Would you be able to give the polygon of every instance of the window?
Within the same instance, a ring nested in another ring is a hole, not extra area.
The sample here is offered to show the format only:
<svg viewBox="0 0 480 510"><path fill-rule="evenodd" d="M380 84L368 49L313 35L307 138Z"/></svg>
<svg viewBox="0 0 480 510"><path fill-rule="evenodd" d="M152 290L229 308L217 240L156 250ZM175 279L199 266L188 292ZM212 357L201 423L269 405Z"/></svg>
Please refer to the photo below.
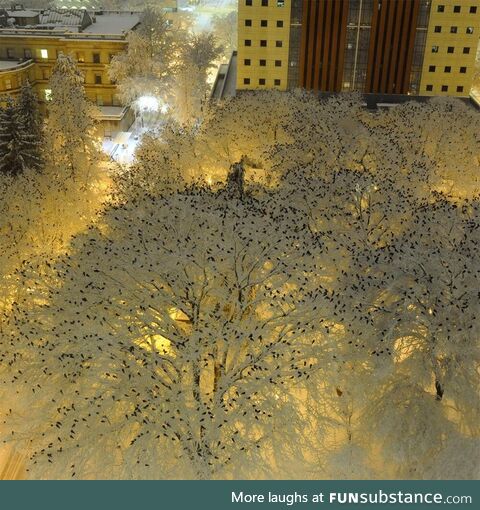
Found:
<svg viewBox="0 0 480 510"><path fill-rule="evenodd" d="M263 27L267 27L268 25L268 21L266 20L261 20L260 24L262 28Z"/></svg>
<svg viewBox="0 0 480 510"><path fill-rule="evenodd" d="M447 53L453 54L454 52L454 47L448 47L447 49Z"/></svg>
<svg viewBox="0 0 480 510"><path fill-rule="evenodd" d="M430 65L428 70L430 71L428 72L435 72L436 68L436 66L432 65Z"/></svg>
<svg viewBox="0 0 480 510"><path fill-rule="evenodd" d="M251 59L244 59L244 65L246 66L250 66L251 64Z"/></svg>
<svg viewBox="0 0 480 510"><path fill-rule="evenodd" d="M465 66L461 66L463 67L460 67L460 73L465 74L467 72L467 68Z"/></svg>
<svg viewBox="0 0 480 510"><path fill-rule="evenodd" d="M473 34L474 32L474 28L472 27L467 27L466 32L468 34Z"/></svg>
<svg viewBox="0 0 480 510"><path fill-rule="evenodd" d="M261 0L261 5L264 6L268 6L268 0Z"/></svg>
<svg viewBox="0 0 480 510"><path fill-rule="evenodd" d="M429 91L433 91L433 85L429 84L430 85L426 85L426 90Z"/></svg>
<svg viewBox="0 0 480 510"><path fill-rule="evenodd" d="M275 67L281 67L282 63L281 60L275 60Z"/></svg>
<svg viewBox="0 0 480 510"><path fill-rule="evenodd" d="M266 81L265 78L260 78L259 81L259 85L265 85Z"/></svg>
<svg viewBox="0 0 480 510"><path fill-rule="evenodd" d="M432 46L432 53L438 53L439 49L439 46Z"/></svg>
<svg viewBox="0 0 480 510"><path fill-rule="evenodd" d="M12 84L10 79L6 79L5 82L6 88L7 90L12 88Z"/></svg>
<svg viewBox="0 0 480 510"><path fill-rule="evenodd" d="M252 25L252 20L250 19L245 19L245 26L247 26L251 27Z"/></svg>
<svg viewBox="0 0 480 510"><path fill-rule="evenodd" d="M266 47L267 45L267 40L261 40L260 42L260 46L262 47Z"/></svg>
<svg viewBox="0 0 480 510"><path fill-rule="evenodd" d="M245 5L248 6L252 6L252 0L245 0Z"/></svg>
<svg viewBox="0 0 480 510"><path fill-rule="evenodd" d="M42 68L42 79L44 80L48 80L49 78L49 72L48 68Z"/></svg>
<svg viewBox="0 0 480 510"><path fill-rule="evenodd" d="M277 7L284 7L285 5L285 0L277 0Z"/></svg>
<svg viewBox="0 0 480 510"><path fill-rule="evenodd" d="M475 6L471 6L469 10L470 13L475 14L477 11L477 7Z"/></svg>
<svg viewBox="0 0 480 510"><path fill-rule="evenodd" d="M244 41L245 45L246 46L251 46L251 40L246 40Z"/></svg>
<svg viewBox="0 0 480 510"><path fill-rule="evenodd" d="M446 85L442 85L441 89L443 93L444 92L448 92L448 86Z"/></svg>
<svg viewBox="0 0 480 510"><path fill-rule="evenodd" d="M244 84L246 85L250 84L250 78L244 78L243 81Z"/></svg>
<svg viewBox="0 0 480 510"><path fill-rule="evenodd" d="M436 33L441 33L441 31L442 27L440 26L435 26L434 31Z"/></svg>
<svg viewBox="0 0 480 510"><path fill-rule="evenodd" d="M99 74L95 74L94 80L95 84L102 84L102 76Z"/></svg>
<svg viewBox="0 0 480 510"><path fill-rule="evenodd" d="M470 47L464 47L463 50L463 54L469 54L470 52Z"/></svg>
<svg viewBox="0 0 480 510"><path fill-rule="evenodd" d="M279 79L274 79L274 85L276 86L280 86L281 84L281 80Z"/></svg>
<svg viewBox="0 0 480 510"><path fill-rule="evenodd" d="M276 43L276 47L281 47L283 46L283 42L281 40L277 40Z"/></svg>
<svg viewBox="0 0 480 510"><path fill-rule="evenodd" d="M455 7L454 5L453 12L456 13L460 13L461 11L461 6L457 5Z"/></svg>
<svg viewBox="0 0 480 510"><path fill-rule="evenodd" d="M457 33L458 28L456 27L458 26L451 26L450 31L450 33Z"/></svg>
<svg viewBox="0 0 480 510"><path fill-rule="evenodd" d="M77 52L77 61L80 63L84 63L85 61L85 57L84 52Z"/></svg>
<svg viewBox="0 0 480 510"><path fill-rule="evenodd" d="M32 57L32 53L30 49L24 49L24 58L27 59L31 59Z"/></svg>
<svg viewBox="0 0 480 510"><path fill-rule="evenodd" d="M438 5L437 10L437 12L444 12L445 10L445 6L443 5Z"/></svg>
<svg viewBox="0 0 480 510"><path fill-rule="evenodd" d="M259 61L259 65L263 67L266 66L266 60L264 59L260 59Z"/></svg>
<svg viewBox="0 0 480 510"><path fill-rule="evenodd" d="M451 71L451 66L445 66L444 71L446 73L450 73Z"/></svg>
<svg viewBox="0 0 480 510"><path fill-rule="evenodd" d="M52 92L51 89L45 89L44 92L45 101L50 101L51 99Z"/></svg>
<svg viewBox="0 0 480 510"><path fill-rule="evenodd" d="M7 57L8 59L12 59L15 58L15 54L14 49L10 48L7 48Z"/></svg>
<svg viewBox="0 0 480 510"><path fill-rule="evenodd" d="M48 50L46 49L42 49L41 48L40 53L41 58L46 59L48 59Z"/></svg>
<svg viewBox="0 0 480 510"><path fill-rule="evenodd" d="M281 20L277 20L276 25L278 28L282 28L284 25L283 26L283 21Z"/></svg>
<svg viewBox="0 0 480 510"><path fill-rule="evenodd" d="M96 104L99 106L103 106L104 104L103 96L99 95L97 95L96 98Z"/></svg>
<svg viewBox="0 0 480 510"><path fill-rule="evenodd" d="M100 54L98 53L93 53L93 63L99 64L100 62Z"/></svg>
<svg viewBox="0 0 480 510"><path fill-rule="evenodd" d="M464 91L464 87L462 86L457 86L456 91L460 93L462 93Z"/></svg>

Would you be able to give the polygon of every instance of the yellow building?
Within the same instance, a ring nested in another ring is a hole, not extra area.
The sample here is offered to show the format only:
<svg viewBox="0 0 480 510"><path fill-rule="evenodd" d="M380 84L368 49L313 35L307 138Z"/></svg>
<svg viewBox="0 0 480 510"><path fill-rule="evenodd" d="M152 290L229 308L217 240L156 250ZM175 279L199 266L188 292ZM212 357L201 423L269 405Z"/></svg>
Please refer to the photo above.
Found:
<svg viewBox="0 0 480 510"><path fill-rule="evenodd" d="M468 96L473 80L476 55L480 31L480 2L472 0L432 0L424 57L420 90L420 95L441 95Z"/></svg>
<svg viewBox="0 0 480 510"><path fill-rule="evenodd" d="M239 0L238 11L238 51L237 89L277 88L281 90L287 90L290 24L290 0L271 0L267 3L260 0Z"/></svg>
<svg viewBox="0 0 480 510"><path fill-rule="evenodd" d="M42 110L50 94L49 79L59 53L69 54L73 56L85 77L85 93L99 108L102 113L102 118L108 126L107 135L117 123L120 130L132 120L127 109L122 106L117 95L117 86L108 78L108 66L113 56L125 50L127 44L126 37L140 23L139 12L125 12L101 11L92 13L82 10L63 10L49 9L40 11L19 9L8 11L0 10L0 96L17 95L23 82L28 78L38 95Z"/></svg>
<svg viewBox="0 0 480 510"><path fill-rule="evenodd" d="M238 33L237 90L279 87L283 90L298 87L325 92L356 91L384 95L398 94L409 95L443 95L468 97L472 86L475 61L480 32L480 0L239 0Z"/></svg>

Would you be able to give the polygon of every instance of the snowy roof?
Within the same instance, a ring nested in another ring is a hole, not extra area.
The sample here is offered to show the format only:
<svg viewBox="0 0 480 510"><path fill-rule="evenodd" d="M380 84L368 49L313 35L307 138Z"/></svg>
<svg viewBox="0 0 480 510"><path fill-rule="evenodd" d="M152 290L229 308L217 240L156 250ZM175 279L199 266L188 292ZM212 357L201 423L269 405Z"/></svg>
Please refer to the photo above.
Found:
<svg viewBox="0 0 480 510"><path fill-rule="evenodd" d="M16 10L12 11L7 11L9 16L13 17L24 18L31 18L36 16L39 14L38 11L28 10Z"/></svg>
<svg viewBox="0 0 480 510"><path fill-rule="evenodd" d="M3 71L17 68L18 67L28 67L28 65L32 64L32 60L20 62L9 60L0 60L0 72Z"/></svg>
<svg viewBox="0 0 480 510"><path fill-rule="evenodd" d="M42 12L40 16L40 24L43 25L54 25L52 24L63 26L78 26L82 24L83 19L87 12L83 10L71 9L67 10L63 9L58 10L54 9L50 9Z"/></svg>
<svg viewBox="0 0 480 510"><path fill-rule="evenodd" d="M108 13L95 16L95 22L86 28L81 32L91 34L121 34L131 30L140 23L140 18L139 13L132 12L121 12L119 13Z"/></svg>

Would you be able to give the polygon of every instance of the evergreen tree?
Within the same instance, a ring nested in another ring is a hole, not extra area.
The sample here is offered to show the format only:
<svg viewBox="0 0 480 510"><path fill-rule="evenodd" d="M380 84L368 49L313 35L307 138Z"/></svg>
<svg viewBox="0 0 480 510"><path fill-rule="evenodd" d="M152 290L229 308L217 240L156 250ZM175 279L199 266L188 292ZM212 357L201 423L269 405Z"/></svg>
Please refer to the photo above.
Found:
<svg viewBox="0 0 480 510"><path fill-rule="evenodd" d="M0 112L0 172L15 174L19 174L27 168L37 169L40 168L42 163L39 154L39 142L34 135L27 131L17 108L12 99L8 99L6 108Z"/></svg>
<svg viewBox="0 0 480 510"><path fill-rule="evenodd" d="M30 133L40 142L42 137L42 120L39 109L38 102L38 98L28 80L22 85L17 105L18 113L25 128Z"/></svg>

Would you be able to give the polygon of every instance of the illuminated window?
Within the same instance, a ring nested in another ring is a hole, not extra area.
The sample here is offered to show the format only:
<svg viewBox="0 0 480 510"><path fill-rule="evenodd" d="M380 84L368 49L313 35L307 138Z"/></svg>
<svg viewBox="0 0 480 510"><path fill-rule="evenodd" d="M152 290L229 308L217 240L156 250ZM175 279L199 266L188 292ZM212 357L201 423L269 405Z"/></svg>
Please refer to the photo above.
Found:
<svg viewBox="0 0 480 510"><path fill-rule="evenodd" d="M447 53L453 54L454 52L454 47L448 47L447 49Z"/></svg>
<svg viewBox="0 0 480 510"><path fill-rule="evenodd" d="M250 78L244 78L243 81L243 83L247 85L248 84L250 84Z"/></svg>
<svg viewBox="0 0 480 510"><path fill-rule="evenodd" d="M445 10L445 6L443 5L438 5L437 10L437 12L444 12Z"/></svg>
<svg viewBox="0 0 480 510"><path fill-rule="evenodd" d="M48 50L46 49L42 49L41 48L40 53L41 58L46 59L48 59Z"/></svg>
<svg viewBox="0 0 480 510"><path fill-rule="evenodd" d="M276 86L280 86L281 84L281 80L279 79L275 79L274 81L274 85Z"/></svg>
<svg viewBox="0 0 480 510"><path fill-rule="evenodd" d="M260 42L260 46L262 47L266 47L267 45L267 40L261 40Z"/></svg>
<svg viewBox="0 0 480 510"><path fill-rule="evenodd" d="M432 53L438 53L439 49L439 46L432 46Z"/></svg>
<svg viewBox="0 0 480 510"><path fill-rule="evenodd" d="M436 66L432 65L430 65L428 70L430 71L428 72L435 72L436 68Z"/></svg>
<svg viewBox="0 0 480 510"><path fill-rule="evenodd" d="M77 52L77 61L80 63L84 63L85 61L85 56L84 52Z"/></svg>
<svg viewBox="0 0 480 510"><path fill-rule="evenodd" d="M456 27L458 26L451 26L450 31L450 33L457 33L458 28Z"/></svg>
<svg viewBox="0 0 480 510"><path fill-rule="evenodd" d="M259 61L259 65L263 67L264 66L266 66L266 60L264 59L260 59Z"/></svg>
<svg viewBox="0 0 480 510"><path fill-rule="evenodd" d="M281 40L277 40L276 43L276 47L281 47L283 46L283 42Z"/></svg>
<svg viewBox="0 0 480 510"><path fill-rule="evenodd" d="M433 85L429 84L430 85L426 85L426 90L429 91L433 91Z"/></svg>
<svg viewBox="0 0 480 510"><path fill-rule="evenodd" d="M283 21L281 20L277 20L276 25L278 28L282 28L284 25L283 26Z"/></svg>
<svg viewBox="0 0 480 510"><path fill-rule="evenodd" d="M460 13L461 11L461 6L457 5L455 7L454 5L453 12L456 13Z"/></svg>
<svg viewBox="0 0 480 510"><path fill-rule="evenodd" d="M443 93L444 92L448 92L448 86L446 85L442 85L441 89Z"/></svg>
<svg viewBox="0 0 480 510"><path fill-rule="evenodd" d="M467 68L463 66L461 67L460 68L460 73L465 74L467 72Z"/></svg>
<svg viewBox="0 0 480 510"><path fill-rule="evenodd" d="M245 26L250 26L248 27L252 26L252 20L250 19L246 19L245 22Z"/></svg>
<svg viewBox="0 0 480 510"><path fill-rule="evenodd" d="M259 85L265 85L266 81L265 78L260 78L259 81Z"/></svg>
<svg viewBox="0 0 480 510"><path fill-rule="evenodd" d="M435 26L434 31L436 33L441 33L442 27L440 26Z"/></svg>
<svg viewBox="0 0 480 510"><path fill-rule="evenodd" d="M251 64L251 59L244 59L244 65L246 66L250 66Z"/></svg>
<svg viewBox="0 0 480 510"><path fill-rule="evenodd" d="M46 101L50 101L51 99L52 92L51 89L45 89L44 92L44 96Z"/></svg>
<svg viewBox="0 0 480 510"><path fill-rule="evenodd" d="M456 91L460 93L462 93L464 91L464 87L462 86L457 86L457 87Z"/></svg>
<svg viewBox="0 0 480 510"><path fill-rule="evenodd" d="M263 27L267 27L268 25L268 20L261 20L260 24L262 28Z"/></svg>
<svg viewBox="0 0 480 510"><path fill-rule="evenodd" d="M470 52L470 47L464 47L463 50L463 54L469 54Z"/></svg>
<svg viewBox="0 0 480 510"><path fill-rule="evenodd" d="M450 73L451 71L451 66L445 66L444 71L446 73Z"/></svg>

